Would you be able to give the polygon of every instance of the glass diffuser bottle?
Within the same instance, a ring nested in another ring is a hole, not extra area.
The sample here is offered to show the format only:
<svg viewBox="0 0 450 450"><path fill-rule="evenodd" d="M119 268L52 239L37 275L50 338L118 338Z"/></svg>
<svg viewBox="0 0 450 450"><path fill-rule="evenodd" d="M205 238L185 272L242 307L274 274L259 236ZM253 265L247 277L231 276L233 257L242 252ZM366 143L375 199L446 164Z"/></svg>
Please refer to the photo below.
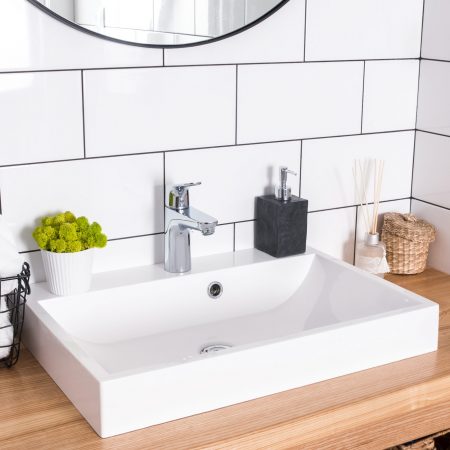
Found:
<svg viewBox="0 0 450 450"><path fill-rule="evenodd" d="M365 232L364 240L357 242L355 252L355 265L360 268L370 273L383 277L385 273L389 273L389 268L386 257L386 247L380 240L378 230L378 215L384 166L384 161L378 161L376 160L363 164L359 161L355 161L354 173L356 192L361 209L360 212L364 220L366 234ZM374 201L370 215L367 199L367 187L370 183L370 174L373 170L373 189Z"/></svg>
<svg viewBox="0 0 450 450"><path fill-rule="evenodd" d="M371 234L373 233L366 233L365 240L357 243L355 258L355 266L384 278L385 273L389 272L389 267L386 258L386 249L384 243L380 241L379 233Z"/></svg>

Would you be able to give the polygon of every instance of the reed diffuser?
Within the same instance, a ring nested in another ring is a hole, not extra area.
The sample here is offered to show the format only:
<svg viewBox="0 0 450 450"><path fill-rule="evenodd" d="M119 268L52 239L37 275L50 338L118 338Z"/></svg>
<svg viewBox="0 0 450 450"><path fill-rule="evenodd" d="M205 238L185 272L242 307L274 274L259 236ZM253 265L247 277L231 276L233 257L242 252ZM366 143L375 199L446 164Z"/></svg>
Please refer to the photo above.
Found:
<svg viewBox="0 0 450 450"><path fill-rule="evenodd" d="M380 160L370 160L363 163L357 159L354 164L353 173L355 184L355 189L362 216L364 221L365 233L364 240L357 242L355 256L355 265L360 268L383 278L385 273L389 272L389 268L386 258L386 251L384 243L380 241L380 237L378 231L378 217L384 168L384 161ZM371 180L373 173L373 203L369 205L367 197L368 186L372 185Z"/></svg>

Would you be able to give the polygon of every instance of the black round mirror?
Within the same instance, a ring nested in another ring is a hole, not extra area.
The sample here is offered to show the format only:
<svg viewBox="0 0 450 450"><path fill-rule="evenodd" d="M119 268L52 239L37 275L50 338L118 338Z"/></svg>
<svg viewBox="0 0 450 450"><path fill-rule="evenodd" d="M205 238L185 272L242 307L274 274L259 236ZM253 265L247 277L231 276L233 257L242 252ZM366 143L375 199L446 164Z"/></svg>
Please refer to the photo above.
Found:
<svg viewBox="0 0 450 450"><path fill-rule="evenodd" d="M271 15L289 0L27 0L33 4L59 20L84 32L111 40L134 45L153 47L182 47L198 45L227 37L247 29Z"/></svg>

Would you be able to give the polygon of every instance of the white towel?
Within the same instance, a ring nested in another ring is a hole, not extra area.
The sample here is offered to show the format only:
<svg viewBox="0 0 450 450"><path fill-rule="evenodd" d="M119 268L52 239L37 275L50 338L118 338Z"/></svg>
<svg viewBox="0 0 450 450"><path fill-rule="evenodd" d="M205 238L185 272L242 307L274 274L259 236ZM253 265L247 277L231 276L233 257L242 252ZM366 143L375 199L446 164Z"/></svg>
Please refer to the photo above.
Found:
<svg viewBox="0 0 450 450"><path fill-rule="evenodd" d="M14 276L21 272L24 259L18 252L18 250L15 244L13 235L4 218L0 214L0 278ZM13 280L14 281L3 282L1 288L1 295L7 294L17 287L17 281Z"/></svg>
<svg viewBox="0 0 450 450"><path fill-rule="evenodd" d="M12 234L6 223L5 219L0 214L0 278L14 276L20 273L24 262L23 257L19 254ZM13 328L10 322L10 313L7 309L6 299L5 295L14 290L18 284L16 280L1 282L0 311L0 359L8 356L10 351L13 340Z"/></svg>
<svg viewBox="0 0 450 450"><path fill-rule="evenodd" d="M10 322L10 316L5 299L2 296L0 299L0 359L7 357L9 354L11 349L11 345L13 341L13 328Z"/></svg>

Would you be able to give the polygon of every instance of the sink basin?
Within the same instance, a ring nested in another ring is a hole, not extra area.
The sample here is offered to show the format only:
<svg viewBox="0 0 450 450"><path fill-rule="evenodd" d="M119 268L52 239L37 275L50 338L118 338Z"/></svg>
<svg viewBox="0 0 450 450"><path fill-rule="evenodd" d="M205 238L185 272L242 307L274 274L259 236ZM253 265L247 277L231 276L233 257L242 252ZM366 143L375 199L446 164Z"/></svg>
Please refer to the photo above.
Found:
<svg viewBox="0 0 450 450"><path fill-rule="evenodd" d="M192 273L181 275L165 273L161 265L97 274L90 293L59 298L49 293L44 283L34 285L27 304L24 338L27 347L100 436L107 437L268 395L437 350L438 332L438 305L388 282L309 248L306 254L280 259L275 259L255 249L194 259Z"/></svg>

